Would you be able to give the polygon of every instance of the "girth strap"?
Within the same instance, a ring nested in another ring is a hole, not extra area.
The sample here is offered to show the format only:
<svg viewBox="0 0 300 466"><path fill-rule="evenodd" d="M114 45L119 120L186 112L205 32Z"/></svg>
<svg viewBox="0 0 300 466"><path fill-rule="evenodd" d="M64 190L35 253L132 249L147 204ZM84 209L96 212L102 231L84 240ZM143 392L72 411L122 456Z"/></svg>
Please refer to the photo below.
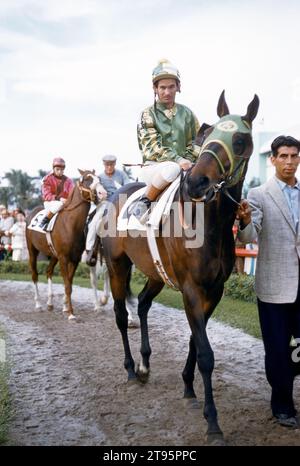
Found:
<svg viewBox="0 0 300 466"><path fill-rule="evenodd" d="M158 249L156 239L155 232L158 232L151 225L147 224L147 239L149 248L152 256L153 262L159 275L162 279L164 283L175 290L179 290L178 288L172 281L168 276L163 265Z"/></svg>
<svg viewBox="0 0 300 466"><path fill-rule="evenodd" d="M58 257L58 255L55 249L52 241L51 234L49 231L46 231L46 237L49 248L52 253L55 257Z"/></svg>

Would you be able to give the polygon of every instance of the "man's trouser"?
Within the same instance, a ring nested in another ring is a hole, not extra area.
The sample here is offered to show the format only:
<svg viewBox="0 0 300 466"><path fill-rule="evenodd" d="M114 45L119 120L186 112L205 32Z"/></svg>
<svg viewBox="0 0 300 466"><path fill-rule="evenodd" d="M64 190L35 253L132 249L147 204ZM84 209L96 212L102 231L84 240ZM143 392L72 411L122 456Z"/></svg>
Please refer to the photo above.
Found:
<svg viewBox="0 0 300 466"><path fill-rule="evenodd" d="M106 207L106 204L107 203L103 202L97 206L95 215L94 216L88 226L88 231L86 241L86 249L87 251L91 251L93 249L98 231L99 231L100 224L103 216L104 211Z"/></svg>

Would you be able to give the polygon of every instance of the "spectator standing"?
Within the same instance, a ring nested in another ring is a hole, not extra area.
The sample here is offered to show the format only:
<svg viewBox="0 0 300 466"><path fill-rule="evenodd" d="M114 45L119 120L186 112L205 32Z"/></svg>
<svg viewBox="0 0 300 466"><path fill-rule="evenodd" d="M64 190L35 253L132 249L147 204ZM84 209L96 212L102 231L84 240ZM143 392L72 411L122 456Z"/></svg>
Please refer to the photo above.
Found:
<svg viewBox="0 0 300 466"><path fill-rule="evenodd" d="M14 222L14 220L12 216L11 216L6 208L4 208L1 213L0 226L0 260L1 260L5 259L8 254L9 254L11 245L11 238L5 235L5 231L9 230L12 226Z"/></svg>
<svg viewBox="0 0 300 466"><path fill-rule="evenodd" d="M28 260L28 252L26 240L26 224L24 214L18 213L16 216L16 221L12 227L7 231L5 233L6 236L11 238L12 256L12 261L23 261Z"/></svg>
<svg viewBox="0 0 300 466"><path fill-rule="evenodd" d="M242 201L238 213L240 220L239 238L245 242L252 242L258 237L258 252L255 281L261 330L265 351L265 364L266 376L272 390L271 399L271 409L276 421L281 425L292 428L299 428L299 424L293 398L293 389L294 377L299 374L299 364L292 356L293 349L290 345L292 337L296 340L300 338L300 282L299 278L300 238L299 220L300 198L300 184L295 175L300 162L300 141L290 136L278 136L271 145L272 154L271 161L275 168L275 176L261 186L251 189L248 194L248 201Z"/></svg>

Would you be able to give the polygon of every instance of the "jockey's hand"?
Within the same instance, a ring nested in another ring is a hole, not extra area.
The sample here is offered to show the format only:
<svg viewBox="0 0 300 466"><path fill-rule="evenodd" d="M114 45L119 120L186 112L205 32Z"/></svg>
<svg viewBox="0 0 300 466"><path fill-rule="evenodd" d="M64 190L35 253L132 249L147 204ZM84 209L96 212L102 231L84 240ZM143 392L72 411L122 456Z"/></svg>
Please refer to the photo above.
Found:
<svg viewBox="0 0 300 466"><path fill-rule="evenodd" d="M107 198L107 191L102 187L101 189L97 190L97 194L98 198L102 201L102 200L106 200Z"/></svg>
<svg viewBox="0 0 300 466"><path fill-rule="evenodd" d="M63 204L64 203L66 202L66 198L60 198L60 200Z"/></svg>
<svg viewBox="0 0 300 466"><path fill-rule="evenodd" d="M249 204L246 200L242 200L240 203L240 206L237 211L237 219L239 219L241 223L244 227L248 225L251 221L251 209Z"/></svg>
<svg viewBox="0 0 300 466"><path fill-rule="evenodd" d="M182 158L179 162L178 162L181 169L186 170L187 170L192 167L192 162L190 160Z"/></svg>

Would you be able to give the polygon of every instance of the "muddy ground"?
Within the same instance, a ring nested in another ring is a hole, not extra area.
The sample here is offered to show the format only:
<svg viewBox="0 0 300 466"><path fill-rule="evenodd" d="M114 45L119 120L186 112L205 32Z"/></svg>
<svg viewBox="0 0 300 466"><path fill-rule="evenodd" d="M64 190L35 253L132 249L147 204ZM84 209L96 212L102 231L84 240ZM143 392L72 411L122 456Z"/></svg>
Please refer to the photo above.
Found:
<svg viewBox="0 0 300 466"><path fill-rule="evenodd" d="M32 285L24 282L0 281L0 325L6 329L6 353L11 366L11 371L9 383L14 413L9 432L9 445L65 445L146 446L150 445L191 446L205 445L206 426L201 409L188 409L182 397L183 389L181 374L187 354L189 331L184 313L155 303L149 315L150 341L152 348L150 381L145 385L126 383L126 374L123 368L123 352L120 335L115 324L111 301L99 312L93 311L92 291L74 286L73 297L77 318L77 322L68 322L62 311L63 287L55 284L54 312L46 311L46 295L44 295L45 309L40 311L34 309ZM269 406L270 391L264 375L262 342L239 331L211 320L208 330L209 337L215 353L214 390L220 425L228 445L300 445L300 431L292 431L275 424L271 417ZM130 329L133 356L138 363L140 338L139 329ZM201 378L197 372L195 386L201 406L203 398ZM300 378L295 383L295 398L300 409ZM46 285L40 285L44 294L47 290Z"/></svg>

